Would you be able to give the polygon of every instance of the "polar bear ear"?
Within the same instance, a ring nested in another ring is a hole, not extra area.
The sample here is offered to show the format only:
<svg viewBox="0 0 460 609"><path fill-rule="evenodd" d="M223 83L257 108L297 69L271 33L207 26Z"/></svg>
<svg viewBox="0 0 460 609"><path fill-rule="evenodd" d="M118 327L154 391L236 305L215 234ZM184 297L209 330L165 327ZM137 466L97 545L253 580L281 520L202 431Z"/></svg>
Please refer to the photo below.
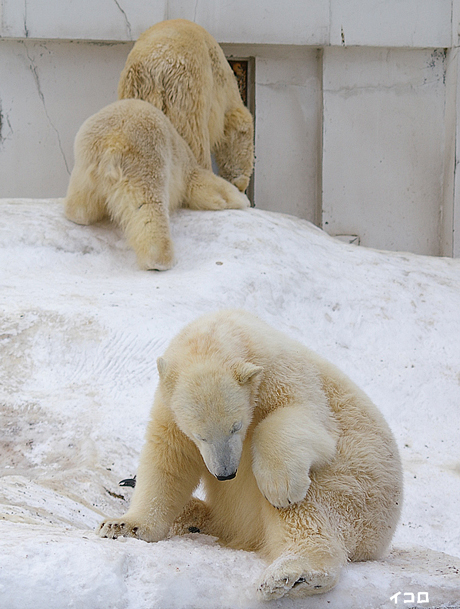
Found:
<svg viewBox="0 0 460 609"><path fill-rule="evenodd" d="M259 373L262 372L263 368L248 362L239 362L234 365L233 369L237 382L242 385Z"/></svg>
<svg viewBox="0 0 460 609"><path fill-rule="evenodd" d="M164 377L167 367L167 363L165 359L161 357L160 356L157 360L157 367L160 377Z"/></svg>

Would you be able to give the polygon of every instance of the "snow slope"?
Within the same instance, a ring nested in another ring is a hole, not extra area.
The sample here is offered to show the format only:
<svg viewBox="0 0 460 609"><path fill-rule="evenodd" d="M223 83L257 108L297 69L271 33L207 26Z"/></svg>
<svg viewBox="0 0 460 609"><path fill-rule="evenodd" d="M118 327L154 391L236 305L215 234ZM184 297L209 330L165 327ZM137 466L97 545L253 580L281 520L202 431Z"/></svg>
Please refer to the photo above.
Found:
<svg viewBox="0 0 460 609"><path fill-rule="evenodd" d="M122 514L133 490L117 486L119 480L134 475L157 379L155 361L178 330L201 313L224 307L244 307L334 362L364 389L383 412L397 438L405 470L405 504L390 556L384 561L348 565L336 590L301 602L285 600L270 603L273 608L375 609L389 607L460 607L460 261L376 251L343 244L302 220L258 210L211 212L180 211L172 220L178 265L165 273L140 271L119 230L109 223L80 228L66 220L59 200L1 200L0 207L0 603L1 609L183 609L260 608L254 587L265 565L257 555L220 548L214 539L196 534L152 544L132 539L102 540L92 532L103 514Z"/></svg>

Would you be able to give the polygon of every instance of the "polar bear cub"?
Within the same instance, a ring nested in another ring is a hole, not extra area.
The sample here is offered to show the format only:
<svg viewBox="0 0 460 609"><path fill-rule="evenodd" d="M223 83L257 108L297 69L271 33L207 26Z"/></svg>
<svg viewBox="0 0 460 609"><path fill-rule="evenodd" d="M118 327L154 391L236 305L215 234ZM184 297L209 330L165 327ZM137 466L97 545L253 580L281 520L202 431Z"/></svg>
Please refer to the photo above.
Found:
<svg viewBox="0 0 460 609"><path fill-rule="evenodd" d="M218 538L229 547L260 552L270 563L259 582L258 593L265 601L287 596L299 597L328 591L337 583L341 570L348 560L356 561L380 558L388 547L400 514L402 498L401 464L396 443L387 423L372 402L352 381L330 363L247 312L235 310L209 314L191 323L176 336L158 363L159 382L137 474L137 483L128 512L121 518L106 518L99 527L100 537L134 536L154 543L170 534L186 533L193 527ZM205 484L206 502L190 497L201 480Z"/></svg>
<svg viewBox="0 0 460 609"><path fill-rule="evenodd" d="M211 154L215 156L221 176L235 185L242 191L246 190L253 170L254 154L254 134L253 117L242 101L235 76L216 40L203 28L197 24L183 19L175 19L157 23L141 35L130 52L119 80L118 99L137 98L150 102L166 114L179 133L190 146L200 166L211 170Z"/></svg>
<svg viewBox="0 0 460 609"><path fill-rule="evenodd" d="M169 223L169 212L181 207L204 210L241 209L248 207L250 201L236 187L209 171L200 168L189 147L162 112L147 102L132 99L114 102L86 120L78 132L75 141L75 165L72 172L65 201L65 213L69 219L79 224L90 224L109 216L121 225L142 269L166 270L174 265L174 255Z"/></svg>

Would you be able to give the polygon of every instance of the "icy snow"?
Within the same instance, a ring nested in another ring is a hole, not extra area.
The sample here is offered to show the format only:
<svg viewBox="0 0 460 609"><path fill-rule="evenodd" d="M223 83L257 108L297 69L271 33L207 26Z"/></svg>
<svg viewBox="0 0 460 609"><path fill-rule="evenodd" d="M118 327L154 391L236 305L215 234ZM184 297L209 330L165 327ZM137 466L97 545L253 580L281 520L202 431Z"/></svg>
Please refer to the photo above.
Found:
<svg viewBox="0 0 460 609"><path fill-rule="evenodd" d="M85 228L66 221L60 200L1 200L0 205L0 439L0 608L5 609L210 609L263 608L254 589L265 565L257 555L223 548L212 538L197 534L150 544L135 539L99 540L93 530L104 514L115 515L125 512L133 489L118 487L118 480L134 475L157 380L155 360L181 327L204 312L233 307L246 308L334 362L364 389L382 411L397 437L405 472L405 500L402 518L389 556L383 561L347 565L338 587L329 593L301 601L281 600L267 605L276 608L373 609L391 607L460 607L460 261L376 251L342 243L302 220L258 210L213 212L181 211L171 219L178 263L172 270L161 273L140 271L119 229L108 223Z"/></svg>

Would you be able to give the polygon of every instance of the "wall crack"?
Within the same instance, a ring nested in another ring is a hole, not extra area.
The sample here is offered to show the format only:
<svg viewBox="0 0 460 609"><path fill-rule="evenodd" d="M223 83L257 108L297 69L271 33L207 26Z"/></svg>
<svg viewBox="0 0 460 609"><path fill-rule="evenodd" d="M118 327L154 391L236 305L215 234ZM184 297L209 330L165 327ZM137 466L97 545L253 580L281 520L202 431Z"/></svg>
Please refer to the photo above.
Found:
<svg viewBox="0 0 460 609"><path fill-rule="evenodd" d="M64 151L61 140L60 135L58 130L54 124L48 112L44 95L42 89L37 65L30 55L29 51L25 43L23 43L29 63L29 68L31 72L34 79L37 90L38 95L42 103L44 110L46 116L51 127L56 134L60 151L63 158L66 169L68 174L70 175L70 171Z"/></svg>
<svg viewBox="0 0 460 609"><path fill-rule="evenodd" d="M122 14L125 21L126 28L129 39L132 40L132 32L131 25L129 21L126 13L122 8L117 0L113 0L116 5L118 9Z"/></svg>
<svg viewBox="0 0 460 609"><path fill-rule="evenodd" d="M6 141L10 139L13 134L13 129L9 117L3 110L2 105L0 99L0 146L2 146ZM9 133L5 134L5 126L8 126L9 130Z"/></svg>
<svg viewBox="0 0 460 609"><path fill-rule="evenodd" d="M25 38L28 38L29 36L29 32L27 24L27 13L28 5L27 0L24 0L24 13L23 20L24 32Z"/></svg>

